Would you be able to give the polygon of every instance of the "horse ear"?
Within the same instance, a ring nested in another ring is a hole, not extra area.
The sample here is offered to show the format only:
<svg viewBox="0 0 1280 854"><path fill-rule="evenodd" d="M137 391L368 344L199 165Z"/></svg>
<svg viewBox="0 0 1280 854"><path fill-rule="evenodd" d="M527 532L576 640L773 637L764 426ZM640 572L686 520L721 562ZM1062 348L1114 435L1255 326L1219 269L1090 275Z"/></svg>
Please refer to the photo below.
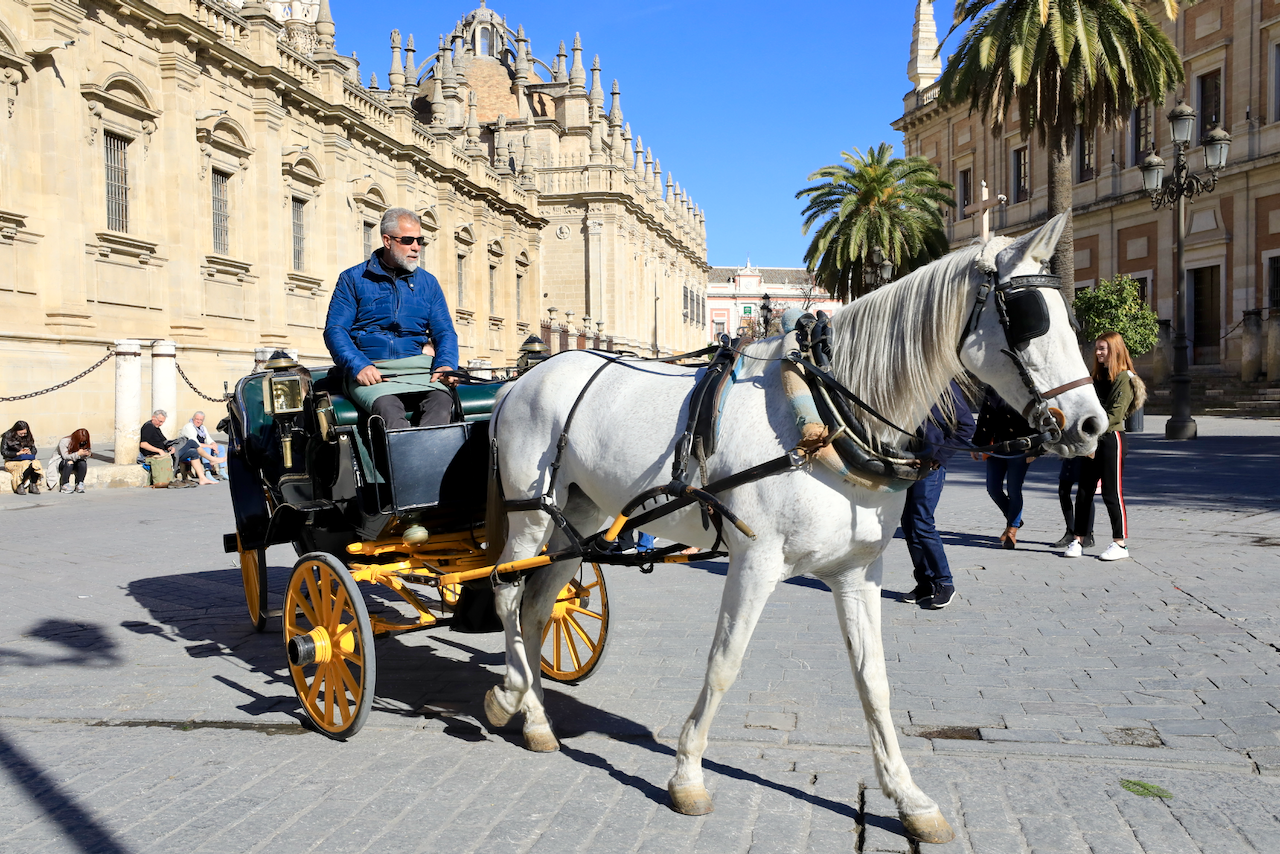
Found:
<svg viewBox="0 0 1280 854"><path fill-rule="evenodd" d="M1008 247L1000 253L1000 261L1016 263L1024 259L1045 265L1052 257L1056 247L1066 227L1069 213L1065 212L1054 217L1041 227L1017 239ZM1002 263L1002 268L1007 265Z"/></svg>

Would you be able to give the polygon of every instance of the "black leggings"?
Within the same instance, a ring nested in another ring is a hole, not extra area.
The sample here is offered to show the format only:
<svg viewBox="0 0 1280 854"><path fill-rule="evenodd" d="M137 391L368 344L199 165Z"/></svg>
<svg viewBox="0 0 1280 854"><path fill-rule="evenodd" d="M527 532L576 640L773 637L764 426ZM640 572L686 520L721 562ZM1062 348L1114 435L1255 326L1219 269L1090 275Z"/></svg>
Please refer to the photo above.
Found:
<svg viewBox="0 0 1280 854"><path fill-rule="evenodd" d="M74 461L61 460L59 464L60 480L60 486L65 486L68 482L72 474L74 474L76 484L83 483L87 469L87 462L84 458L80 458Z"/></svg>
<svg viewBox="0 0 1280 854"><path fill-rule="evenodd" d="M1084 529L1089 523L1095 490L1100 479L1102 486L1102 496L1110 518L1113 540L1127 540L1127 515L1123 498L1123 459L1127 448L1123 431L1112 431L1101 436L1094 457L1083 460L1075 507L1075 535L1082 536L1090 532Z"/></svg>
<svg viewBox="0 0 1280 854"><path fill-rule="evenodd" d="M1061 509L1064 517L1066 530L1074 534L1075 525L1074 500L1072 494L1072 489L1080 480L1083 463L1087 458L1079 457L1074 457L1063 460L1058 482L1058 493ZM1094 522L1093 515L1093 502L1089 501L1089 512L1086 527L1087 533L1092 534Z"/></svg>

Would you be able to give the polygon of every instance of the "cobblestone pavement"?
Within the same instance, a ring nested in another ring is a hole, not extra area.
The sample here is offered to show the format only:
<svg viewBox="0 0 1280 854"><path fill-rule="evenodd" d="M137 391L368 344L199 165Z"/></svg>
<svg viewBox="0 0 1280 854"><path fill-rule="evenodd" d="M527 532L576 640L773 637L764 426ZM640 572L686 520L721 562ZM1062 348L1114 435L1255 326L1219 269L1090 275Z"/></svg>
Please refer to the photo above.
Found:
<svg viewBox="0 0 1280 854"><path fill-rule="evenodd" d="M580 686L550 686L547 704L565 744L557 755L535 755L520 749L518 731L494 731L484 722L479 700L501 671L500 637L436 630L377 641L378 700L365 728L347 743L334 743L301 727L275 619L260 636L247 625L237 564L219 548L232 523L225 485L181 491L111 490L78 495L0 496L3 550L0 655L0 852L480 851L705 852L910 851L891 804L880 794L830 595L811 578L781 584L764 614L738 680L716 719L705 764L717 811L701 819L674 815L665 804L676 735L700 688L724 568L721 564L607 572L613 619L606 661ZM912 585L904 546L896 541L887 554L884 630L895 719L915 779L941 806L959 838L930 852L1280 852L1280 483L1280 421L1202 418L1197 442L1168 443L1154 417L1134 441L1127 471L1132 560L1063 559L1046 546L1062 533L1054 459L1033 464L1020 548L999 550L1000 518L983 491L981 468L968 460L954 464L939 512L960 596L945 611L927 611L896 601ZM288 548L272 548L270 582L275 607L294 557ZM1106 543L1106 515L1099 501L1098 543ZM1140 796L1140 784L1156 787L1170 798Z"/></svg>

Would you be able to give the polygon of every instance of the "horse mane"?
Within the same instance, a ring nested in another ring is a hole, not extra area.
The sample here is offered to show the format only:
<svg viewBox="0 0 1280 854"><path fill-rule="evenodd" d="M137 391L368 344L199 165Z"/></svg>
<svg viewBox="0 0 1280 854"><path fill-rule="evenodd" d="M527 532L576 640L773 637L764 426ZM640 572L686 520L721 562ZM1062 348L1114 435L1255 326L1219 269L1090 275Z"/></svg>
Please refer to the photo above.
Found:
<svg viewBox="0 0 1280 854"><path fill-rule="evenodd" d="M1008 239L998 238L962 248L850 303L836 312L831 320L833 369L835 377L895 425L911 431L923 422L934 404L942 401L944 418L952 420L951 397L943 394L950 380L965 374L956 349L968 314L970 289L978 283L985 271L993 270L995 254L1009 244ZM866 413L863 424L874 437L894 445L901 445L906 437Z"/></svg>

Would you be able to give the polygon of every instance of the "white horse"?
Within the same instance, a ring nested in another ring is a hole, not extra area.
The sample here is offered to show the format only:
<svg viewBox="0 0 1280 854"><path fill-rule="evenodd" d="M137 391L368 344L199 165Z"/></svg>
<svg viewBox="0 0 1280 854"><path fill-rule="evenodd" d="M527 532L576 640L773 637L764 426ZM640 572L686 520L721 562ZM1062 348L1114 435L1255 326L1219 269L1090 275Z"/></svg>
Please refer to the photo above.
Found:
<svg viewBox="0 0 1280 854"><path fill-rule="evenodd" d="M908 834L919 841L946 842L954 835L935 803L913 783L893 728L880 628L882 554L896 531L906 493L876 492L852 485L833 470L814 464L757 480L721 494L725 506L755 530L754 541L724 525L729 566L703 688L680 736L676 769L668 787L674 810L694 816L712 811L712 802L704 786L701 761L715 710L738 673L745 648L770 593L780 581L802 574L817 576L831 588L866 720L881 788L895 801ZM1015 276L1042 274L1066 222L1061 216L1015 242L1002 238L954 253L840 309L833 317L833 365L837 379L895 424L914 429L966 367L1019 409L1033 398L1011 358L992 294L965 337L972 308L989 271L1002 283ZM552 498L578 532L593 534L643 490L668 483L677 436L683 432L694 371L680 366L634 362L609 365L588 388L570 427ZM506 390L491 421L506 500L542 496L569 411L603 361L591 353L567 353L539 366ZM499 585L497 600L506 633L506 679L486 695L486 715L498 727L523 711L526 746L540 752L559 748L543 706L539 670L541 636L557 592L577 570L580 560L553 563L515 585ZM780 380L781 338L748 344L734 386L725 399L717 452L708 460L708 482L733 474L795 448L801 436ZM1043 288L1050 328L1019 353L1038 391L1055 391L1087 376L1063 298ZM1049 449L1066 457L1092 452L1107 420L1090 382L1046 397L1062 413L1062 438ZM571 545L541 509L508 511L508 533L498 562L523 559ZM646 532L709 549L716 532L704 530L696 505L645 525ZM886 443L901 446L906 437L875 421L867 429Z"/></svg>

